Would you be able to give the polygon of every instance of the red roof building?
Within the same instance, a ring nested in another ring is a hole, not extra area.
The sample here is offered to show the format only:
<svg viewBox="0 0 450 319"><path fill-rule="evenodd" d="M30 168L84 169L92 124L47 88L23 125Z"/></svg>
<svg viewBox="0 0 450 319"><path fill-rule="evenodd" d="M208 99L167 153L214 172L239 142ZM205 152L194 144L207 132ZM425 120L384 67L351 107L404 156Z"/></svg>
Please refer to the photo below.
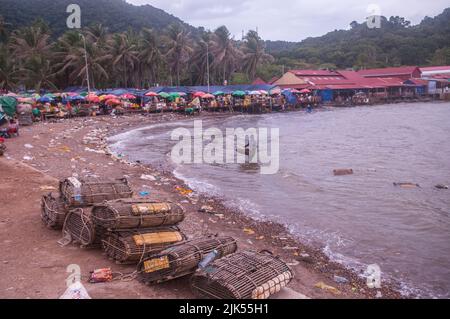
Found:
<svg viewBox="0 0 450 319"><path fill-rule="evenodd" d="M252 84L253 85L266 85L267 83L265 81L258 77L258 78L253 81Z"/></svg>
<svg viewBox="0 0 450 319"><path fill-rule="evenodd" d="M421 78L422 73L418 66L408 66L404 67L396 67L376 69L370 69L357 71L360 75L366 78L397 78L401 79L406 80L413 78Z"/></svg>

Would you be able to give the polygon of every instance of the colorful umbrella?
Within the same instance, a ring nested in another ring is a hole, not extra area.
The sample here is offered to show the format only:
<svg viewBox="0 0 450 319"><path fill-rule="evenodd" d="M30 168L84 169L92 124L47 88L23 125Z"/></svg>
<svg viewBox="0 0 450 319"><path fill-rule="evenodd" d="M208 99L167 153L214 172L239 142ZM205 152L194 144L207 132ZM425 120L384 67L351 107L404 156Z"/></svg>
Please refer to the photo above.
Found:
<svg viewBox="0 0 450 319"><path fill-rule="evenodd" d="M132 100L136 99L136 96L131 94L126 93L126 94L121 95L120 98L123 99Z"/></svg>
<svg viewBox="0 0 450 319"><path fill-rule="evenodd" d="M115 98L117 99L110 99L107 101L106 102L107 105L111 106L118 105L122 105L122 103L119 99Z"/></svg>
<svg viewBox="0 0 450 319"><path fill-rule="evenodd" d="M270 95L280 95L281 93L281 89L277 88L270 90Z"/></svg>
<svg viewBox="0 0 450 319"><path fill-rule="evenodd" d="M251 95L261 95L261 92L259 91L252 91L248 93Z"/></svg>
<svg viewBox="0 0 450 319"><path fill-rule="evenodd" d="M225 93L221 91L218 91L212 94L215 96L225 95Z"/></svg>
<svg viewBox="0 0 450 319"><path fill-rule="evenodd" d="M100 98L96 95L90 94L92 95L88 95L86 98L87 101L94 103L98 103L100 102Z"/></svg>
<svg viewBox="0 0 450 319"><path fill-rule="evenodd" d="M308 89L304 89L299 92L303 94L311 93L312 92Z"/></svg>
<svg viewBox="0 0 450 319"><path fill-rule="evenodd" d="M144 95L148 97L154 97L159 95L155 92L149 92Z"/></svg>
<svg viewBox="0 0 450 319"><path fill-rule="evenodd" d="M158 94L160 95L159 96L163 98L169 98L170 96L168 93L162 92Z"/></svg>
<svg viewBox="0 0 450 319"><path fill-rule="evenodd" d="M246 92L242 91L238 91L240 90L233 92L232 95L238 97L244 97L246 94Z"/></svg>
<svg viewBox="0 0 450 319"><path fill-rule="evenodd" d="M270 93L264 90L260 90L259 92L263 95L267 95Z"/></svg>
<svg viewBox="0 0 450 319"><path fill-rule="evenodd" d="M71 96L70 99L71 101L75 101L80 100L78 101L85 100L85 97L84 97L80 95L74 95L76 96Z"/></svg>
<svg viewBox="0 0 450 319"><path fill-rule="evenodd" d="M206 94L201 97L203 99L213 99L216 97L212 94Z"/></svg>
<svg viewBox="0 0 450 319"><path fill-rule="evenodd" d="M100 101L104 101L112 99L117 99L117 96L110 94L106 95L104 95L99 97Z"/></svg>
<svg viewBox="0 0 450 319"><path fill-rule="evenodd" d="M194 98L195 97L203 97L201 96L205 95L205 93L200 91L196 92L192 94Z"/></svg>
<svg viewBox="0 0 450 319"><path fill-rule="evenodd" d="M39 98L37 101L41 103L48 103L52 101L52 100L54 100L49 97L44 96L44 97Z"/></svg>
<svg viewBox="0 0 450 319"><path fill-rule="evenodd" d="M24 104L34 104L34 100L31 98L18 98L18 102Z"/></svg>

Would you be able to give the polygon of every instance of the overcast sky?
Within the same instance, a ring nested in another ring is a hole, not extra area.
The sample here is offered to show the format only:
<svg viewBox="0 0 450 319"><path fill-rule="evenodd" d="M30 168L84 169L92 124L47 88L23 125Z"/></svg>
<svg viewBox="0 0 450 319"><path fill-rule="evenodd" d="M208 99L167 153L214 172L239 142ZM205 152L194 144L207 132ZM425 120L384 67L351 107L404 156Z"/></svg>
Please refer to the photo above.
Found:
<svg viewBox="0 0 450 319"><path fill-rule="evenodd" d="M336 29L349 29L349 23L354 20L362 23L368 15L367 9L370 4L377 4L381 10L381 14L387 16L400 15L417 24L427 15L432 17L442 12L444 8L449 7L449 0L345 0L338 1L332 0L126 0L127 2L138 5L149 4L162 9L180 18L190 24L197 27L201 26L213 30L221 25L226 25L236 38L240 38L243 30L247 31L257 27L260 34L264 39L275 40L299 41L310 36L319 36Z"/></svg>

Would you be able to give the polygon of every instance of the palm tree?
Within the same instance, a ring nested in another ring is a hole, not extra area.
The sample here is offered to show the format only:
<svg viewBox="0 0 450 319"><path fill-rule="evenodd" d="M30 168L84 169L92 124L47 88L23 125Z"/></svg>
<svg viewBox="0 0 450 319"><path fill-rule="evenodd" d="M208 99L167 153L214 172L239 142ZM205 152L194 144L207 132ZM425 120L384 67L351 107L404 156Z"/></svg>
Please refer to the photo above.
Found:
<svg viewBox="0 0 450 319"><path fill-rule="evenodd" d="M87 71L86 67L84 46L80 34L74 31L69 31L59 38L55 51L55 60L59 61L55 65L58 75L66 77L66 81L70 83L75 83L84 84L84 82L87 78ZM109 78L107 67L109 60L109 56L105 55L103 49L95 42L93 42L91 37L86 36L86 47L90 79L93 86L100 85L106 85Z"/></svg>
<svg viewBox="0 0 450 319"><path fill-rule="evenodd" d="M16 83L18 72L17 68L14 62L11 58L5 45L0 44L0 89L12 90L16 87Z"/></svg>
<svg viewBox="0 0 450 319"><path fill-rule="evenodd" d="M196 45L195 47L190 61L191 69L192 82L196 84L204 85L207 80L207 67L208 63L212 64L214 57L210 49L212 46L211 36L209 33L205 33L196 41Z"/></svg>
<svg viewBox="0 0 450 319"><path fill-rule="evenodd" d="M232 75L238 67L239 62L242 56L242 52L238 49L228 30L224 25L216 29L213 35L213 44L212 51L215 57L214 61L213 66L218 72L221 76L224 82L230 79Z"/></svg>
<svg viewBox="0 0 450 319"><path fill-rule="evenodd" d="M162 66L165 62L164 57L161 52L159 46L159 41L158 37L155 32L147 28L143 28L140 34L139 43L139 73L143 81L147 82L149 86L153 83L158 82L158 75Z"/></svg>
<svg viewBox="0 0 450 319"><path fill-rule="evenodd" d="M263 40L261 39L256 31L249 31L244 40L245 41L242 47L243 57L243 68L244 72L248 75L250 80L255 79L256 75L256 71L261 64L270 63L274 61L274 57L265 52L265 45Z"/></svg>
<svg viewBox="0 0 450 319"><path fill-rule="evenodd" d="M138 47L137 38L132 31L121 33L112 35L114 36L109 40L109 49L110 53L106 56L111 59L113 69L122 79L121 83L124 87L128 87L130 81L129 76L130 72L134 71L138 63Z"/></svg>
<svg viewBox="0 0 450 319"><path fill-rule="evenodd" d="M42 85L47 86L52 86L50 79L53 75L52 68L50 61L52 58L52 45L50 42L50 35L47 30L47 27L40 20L31 26L19 29L13 32L10 38L9 47L11 54L17 64L17 69L20 69L21 77L22 81L29 86L33 87L37 90L40 90Z"/></svg>
<svg viewBox="0 0 450 319"><path fill-rule="evenodd" d="M172 73L175 73L177 77L177 86L180 86L180 74L182 70L185 66L189 60L190 55L193 51L193 50L190 44L190 33L185 30L180 24L173 24L168 28L167 32L166 43L167 47L167 51L165 55L167 59Z"/></svg>

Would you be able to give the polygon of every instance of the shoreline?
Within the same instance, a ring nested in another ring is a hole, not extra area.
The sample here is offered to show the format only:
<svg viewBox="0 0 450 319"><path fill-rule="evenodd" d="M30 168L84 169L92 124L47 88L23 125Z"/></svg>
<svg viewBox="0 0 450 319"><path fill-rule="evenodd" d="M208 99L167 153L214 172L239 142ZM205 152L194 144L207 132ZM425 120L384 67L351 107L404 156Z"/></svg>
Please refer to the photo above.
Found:
<svg viewBox="0 0 450 319"><path fill-rule="evenodd" d="M83 176L95 175L107 177L124 176L128 178L136 195L142 190L150 191L150 197L176 201L183 205L188 213L186 219L181 228L190 238L209 233L219 233L236 237L240 250L248 249L257 250L268 249L291 265L297 276L288 287L311 298L375 298L379 297L389 299L405 298L399 291L399 287L391 283L383 282L382 288L378 290L368 288L365 280L355 272L338 263L333 262L319 249L305 245L291 235L283 225L268 221L257 221L241 212L226 206L223 199L197 194L180 194L176 187L188 188L184 182L176 178L171 171L138 163L129 163L109 152L106 138L149 125L189 119L184 115L165 114L163 115L128 115L116 118L106 117L78 118L58 121L54 123L40 123L22 129L20 137L8 141L8 149L4 157L9 161L23 161L39 171L58 179L64 178L74 173ZM157 287L143 287L162 291L162 297L171 295L164 292L164 287L179 287L182 291L187 283L181 280ZM198 212L202 206L212 206L214 214ZM346 278L349 283L338 283L333 280L335 275ZM156 180L142 180L141 175L152 175ZM328 285L321 288L315 287L319 282ZM23 148L26 143L32 144L33 148ZM32 160L24 160L23 156L30 156ZM203 119L209 115L203 115L195 118ZM39 225L45 233L50 231ZM111 261L105 260L103 264L108 265ZM89 251L88 254L102 253ZM35 210L33 216L38 216Z"/></svg>
<svg viewBox="0 0 450 319"><path fill-rule="evenodd" d="M383 298L394 299L413 298L414 296L404 296L400 291L401 282L389 281L384 283L381 289L369 289L362 271L359 273L354 269L347 267L343 264L333 261L324 253L323 248L313 247L313 245L307 244L290 232L285 224L263 219L259 220L245 213L242 209L230 207L224 198L219 195L208 195L203 192L197 192L196 205L202 207L206 205L214 209L210 212L197 211L210 219L219 216L212 223L219 223L224 220L233 223L234 228L249 229L255 232L247 240L253 243L255 238L268 246L276 249L279 256L293 268L299 265L326 275L330 281L329 285L346 289L350 285L352 293L360 294L366 298ZM174 186L181 186L186 189L192 190L184 180L176 176L175 173L165 168L162 171L150 164L137 163L162 175L167 179L177 181L169 185L162 185L163 189L169 193ZM334 281L334 275L348 279L348 283L340 284ZM320 107L315 112L325 112L334 109L330 107ZM123 133L147 127L149 124L135 127ZM137 165L124 159L128 156L124 153L122 159L129 165ZM240 116L240 114L227 114L222 117ZM107 152L117 156L107 145ZM112 132L107 138L118 135ZM205 118L213 114L209 113ZM380 292L382 297L377 296ZM175 119L178 121L183 119Z"/></svg>

